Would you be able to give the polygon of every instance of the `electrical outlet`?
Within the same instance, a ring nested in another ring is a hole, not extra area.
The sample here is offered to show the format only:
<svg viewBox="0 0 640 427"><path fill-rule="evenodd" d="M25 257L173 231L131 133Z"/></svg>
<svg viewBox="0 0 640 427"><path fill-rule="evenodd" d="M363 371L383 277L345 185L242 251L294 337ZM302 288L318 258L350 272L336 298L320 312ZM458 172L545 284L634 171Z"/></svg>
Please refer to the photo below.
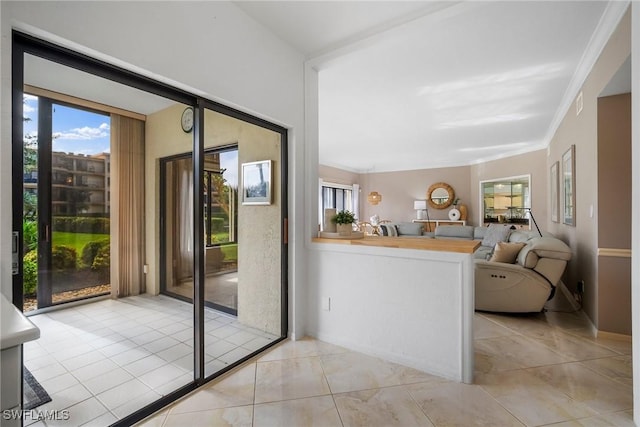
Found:
<svg viewBox="0 0 640 427"><path fill-rule="evenodd" d="M576 289L577 293L581 295L584 294L585 290L585 284L584 280L579 280L577 284L577 288Z"/></svg>

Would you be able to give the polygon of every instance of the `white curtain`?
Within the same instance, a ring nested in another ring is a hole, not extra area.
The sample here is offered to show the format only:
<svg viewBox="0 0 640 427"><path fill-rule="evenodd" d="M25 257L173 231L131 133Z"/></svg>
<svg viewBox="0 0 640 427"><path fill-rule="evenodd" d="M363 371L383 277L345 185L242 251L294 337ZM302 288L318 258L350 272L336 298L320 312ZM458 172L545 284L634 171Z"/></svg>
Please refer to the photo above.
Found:
<svg viewBox="0 0 640 427"><path fill-rule="evenodd" d="M176 257L177 271L177 280L180 281L193 276L194 245L193 234L193 168L191 159L185 159L177 162L176 179L175 187L177 192L176 197L177 201L176 206L177 211L175 212L177 237L176 241L177 245Z"/></svg>

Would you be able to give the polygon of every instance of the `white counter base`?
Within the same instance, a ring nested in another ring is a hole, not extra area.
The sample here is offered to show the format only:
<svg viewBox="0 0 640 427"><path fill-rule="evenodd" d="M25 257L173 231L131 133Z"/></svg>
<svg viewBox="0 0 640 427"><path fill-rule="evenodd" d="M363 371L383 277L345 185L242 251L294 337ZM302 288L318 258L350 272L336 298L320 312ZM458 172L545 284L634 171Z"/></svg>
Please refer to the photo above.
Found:
<svg viewBox="0 0 640 427"><path fill-rule="evenodd" d="M473 338L474 280L472 254L424 250L314 243L310 251L309 276L308 333L315 338L459 382L471 383L473 379Z"/></svg>

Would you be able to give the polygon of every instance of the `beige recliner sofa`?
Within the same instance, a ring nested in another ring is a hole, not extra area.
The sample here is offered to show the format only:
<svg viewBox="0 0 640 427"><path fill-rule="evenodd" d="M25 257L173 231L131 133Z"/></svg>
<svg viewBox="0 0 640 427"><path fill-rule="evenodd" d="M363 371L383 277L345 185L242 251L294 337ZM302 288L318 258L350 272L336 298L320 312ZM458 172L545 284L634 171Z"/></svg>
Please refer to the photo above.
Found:
<svg viewBox="0 0 640 427"><path fill-rule="evenodd" d="M552 298L568 262L571 258L571 250L566 244L557 238L548 236L528 238L525 245L518 253L515 264L497 262L475 259L475 306L476 310L500 312L540 312L547 300Z"/></svg>
<svg viewBox="0 0 640 427"><path fill-rule="evenodd" d="M475 270L475 309L483 311L521 313L540 312L547 300L552 298L571 257L571 250L564 242L548 234L541 237L536 231L522 230L514 230L509 232L505 242L522 244L513 264L488 260L492 256L493 246L481 246L474 252ZM438 226L432 237L439 239L473 239L483 241L488 231L487 227L457 226Z"/></svg>

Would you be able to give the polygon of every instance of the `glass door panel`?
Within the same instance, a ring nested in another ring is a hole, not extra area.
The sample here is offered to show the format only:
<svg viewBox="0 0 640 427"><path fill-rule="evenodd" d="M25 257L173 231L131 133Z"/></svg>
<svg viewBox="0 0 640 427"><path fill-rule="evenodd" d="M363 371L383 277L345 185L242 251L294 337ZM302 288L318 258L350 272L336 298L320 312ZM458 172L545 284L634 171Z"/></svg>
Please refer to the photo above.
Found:
<svg viewBox="0 0 640 427"><path fill-rule="evenodd" d="M237 200L237 186L238 152L237 147L221 151L207 152L205 156L204 186L205 250L205 302L207 306L237 316L238 300L237 295L238 279L237 275L238 267L237 218L238 205Z"/></svg>
<svg viewBox="0 0 640 427"><path fill-rule="evenodd" d="M49 99L27 94L24 99L23 202L23 235L25 251L23 261L26 273L24 280L24 310L29 311L68 301L110 293L109 252L109 159L110 155L109 116L54 103Z"/></svg>
<svg viewBox="0 0 640 427"><path fill-rule="evenodd" d="M280 338L282 314L282 256L287 256L282 251L282 200L280 192L281 156L281 134L218 112L205 109L205 170L204 201L206 266L204 283L205 313L204 331L205 376L210 376ZM272 170L264 171L263 179L270 184L271 198L265 205L242 204L242 164L271 159Z"/></svg>

